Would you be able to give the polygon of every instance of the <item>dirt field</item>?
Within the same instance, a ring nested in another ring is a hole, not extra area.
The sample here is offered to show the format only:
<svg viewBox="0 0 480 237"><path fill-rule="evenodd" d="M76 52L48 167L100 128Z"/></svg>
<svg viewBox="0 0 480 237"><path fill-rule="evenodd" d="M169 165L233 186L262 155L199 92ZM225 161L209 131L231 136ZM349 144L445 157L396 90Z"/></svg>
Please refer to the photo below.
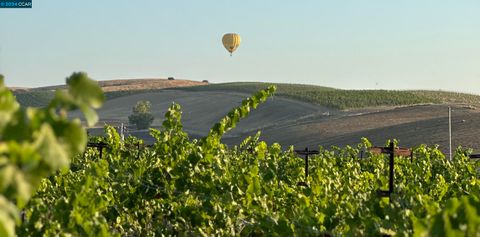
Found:
<svg viewBox="0 0 480 237"><path fill-rule="evenodd" d="M100 81L99 83L102 88L105 92L115 91L136 90L156 89L160 89L178 87L196 86L201 85L206 85L209 83L194 81L186 80L182 80L152 79L129 79L127 80L122 80Z"/></svg>
<svg viewBox="0 0 480 237"><path fill-rule="evenodd" d="M117 98L107 101L104 105L98 112L100 114L101 124L106 123L112 124L128 123L128 117L137 101L144 100L149 100L152 104L152 112L155 118L152 126L157 126L161 125L165 113L173 101L181 105L183 113L182 120L185 130L189 132L192 136L203 136L208 133L209 129L234 107L239 105L243 99L249 96L249 94L225 92L192 92L172 90L165 91L139 94ZM335 112L323 107L308 103L290 99L278 97L274 97L252 112L249 117L241 122L239 126L226 135L226 137L236 137L248 131L254 131L281 124L296 121L302 118L328 112L335 113ZM73 114L78 115L78 112Z"/></svg>
<svg viewBox="0 0 480 237"><path fill-rule="evenodd" d="M278 142L283 146L294 145L298 147L305 147L354 145L358 143L361 137L367 137L376 145L383 145L387 139L396 138L400 140L400 145L409 147L424 143L429 144L439 144L442 150L447 151L448 145L448 105L422 105L394 108L386 108L350 111L339 111L300 101L279 97L275 97L253 111L247 119L241 121L238 127L227 133L223 140L227 144L232 145L240 143L246 136L255 134L257 130L262 130L262 138L269 143ZM185 130L189 133L191 138L198 138L207 134L212 125L225 115L233 107L240 104L242 99L247 98L248 94L217 91L205 92L193 92L174 90L138 94L109 100L99 111L101 122L116 125L123 123L128 124L128 117L134 104L140 100L149 100L152 104L152 111L155 117L154 126L160 126L165 112L170 104L174 101L182 105L183 113L182 119ZM477 136L480 126L480 111L476 109L453 105L453 143L454 147L461 145L480 151L480 142ZM131 129L130 133L152 142L147 131L135 131ZM91 134L101 134L101 128L91 129Z"/></svg>
<svg viewBox="0 0 480 237"><path fill-rule="evenodd" d="M399 138L401 146L412 147L423 143L431 145L438 144L443 151L448 151L448 105L423 105L406 107L358 115L352 114L346 114L329 120L312 118L307 121L299 122L272 129L265 129L263 133L265 140L270 142L277 141L281 144L291 144L300 147L314 147L320 145L328 147L333 145L337 146L354 145L358 143L362 137L367 137L374 145L383 145L387 139ZM480 151L480 143L477 137L480 126L480 111L460 107L453 107L452 120L453 147L461 146L473 148ZM237 143L240 139L230 139L228 143Z"/></svg>

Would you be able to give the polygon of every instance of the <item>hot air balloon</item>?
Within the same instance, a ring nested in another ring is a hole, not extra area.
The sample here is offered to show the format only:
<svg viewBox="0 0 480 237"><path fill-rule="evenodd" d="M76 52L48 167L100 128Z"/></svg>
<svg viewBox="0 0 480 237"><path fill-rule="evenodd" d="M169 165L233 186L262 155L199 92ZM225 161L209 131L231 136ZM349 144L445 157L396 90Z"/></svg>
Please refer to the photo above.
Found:
<svg viewBox="0 0 480 237"><path fill-rule="evenodd" d="M241 42L241 39L239 35L235 33L228 33L223 36L222 41L224 46L230 54L231 57L232 55L232 54L239 46Z"/></svg>

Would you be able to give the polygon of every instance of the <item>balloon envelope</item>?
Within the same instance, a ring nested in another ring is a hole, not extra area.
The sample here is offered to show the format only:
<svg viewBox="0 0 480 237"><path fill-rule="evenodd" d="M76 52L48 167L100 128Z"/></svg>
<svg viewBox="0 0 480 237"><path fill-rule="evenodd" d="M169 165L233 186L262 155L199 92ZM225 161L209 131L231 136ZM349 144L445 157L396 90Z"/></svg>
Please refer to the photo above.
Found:
<svg viewBox="0 0 480 237"><path fill-rule="evenodd" d="M224 35L222 39L222 42L224 46L227 50L231 54L239 47L241 40L240 36L238 34L234 33L228 33Z"/></svg>

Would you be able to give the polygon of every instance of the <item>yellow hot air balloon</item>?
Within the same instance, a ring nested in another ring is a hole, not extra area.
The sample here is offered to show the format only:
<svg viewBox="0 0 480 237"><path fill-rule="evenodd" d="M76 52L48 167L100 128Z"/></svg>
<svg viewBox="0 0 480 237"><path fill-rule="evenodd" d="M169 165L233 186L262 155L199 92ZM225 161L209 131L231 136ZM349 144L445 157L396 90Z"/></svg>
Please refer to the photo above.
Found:
<svg viewBox="0 0 480 237"><path fill-rule="evenodd" d="M238 48L241 42L241 39L239 35L235 33L228 33L223 36L222 41L224 46L230 54L230 57L234 51Z"/></svg>

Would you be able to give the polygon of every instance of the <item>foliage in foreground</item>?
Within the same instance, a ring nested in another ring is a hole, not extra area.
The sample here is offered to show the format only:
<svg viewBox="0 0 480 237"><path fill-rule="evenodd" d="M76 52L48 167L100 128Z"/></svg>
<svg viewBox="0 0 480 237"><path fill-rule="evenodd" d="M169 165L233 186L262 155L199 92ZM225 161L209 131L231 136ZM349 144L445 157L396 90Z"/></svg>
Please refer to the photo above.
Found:
<svg viewBox="0 0 480 237"><path fill-rule="evenodd" d="M478 165L469 160L467 151L458 148L453 161L448 161L436 147L421 146L415 149L415 160L397 158L395 169L395 192L390 200L378 197L377 191L388 187L388 163L385 157L370 154L368 158L359 159L359 152L371 146L365 138L357 147L322 149L319 155L311 158L310 175L306 180L303 174L303 161L294 155L292 147L285 151L277 144L268 145L256 136L247 139L238 146L229 148L221 143L222 134L235 127L237 122L274 92L274 88L268 88L245 100L213 127L206 138L191 141L182 129L180 105L173 104L166 114L162 130L150 130L156 141L152 148L136 148L143 142L131 136L123 143L114 128L106 127L107 137L94 139L109 144L101 157L96 149L87 149L85 155L74 156L70 170L58 173L41 181L34 197L23 208L26 218L17 224L16 233L23 236L230 236L318 236L324 235L375 236L386 234L405 236L458 235L474 235L479 233L480 203L478 199L480 184L477 173ZM307 181L308 187L296 186L299 181Z"/></svg>
<svg viewBox="0 0 480 237"><path fill-rule="evenodd" d="M226 236L236 235L245 236L271 235L284 236L317 236L322 235L377 236L381 234L427 236L442 233L449 235L480 233L478 222L480 209L478 197L480 181L477 177L477 164L469 161L466 151L458 149L452 162L446 160L444 156L437 148L421 146L415 149L415 161L398 158L396 162L395 192L390 200L378 197L377 190L387 188L388 178L388 163L385 157L372 155L368 158L358 159L360 150L368 148L370 144L366 139L357 147L322 149L320 154L311 159L310 174L307 180L308 187L297 186L298 181L305 181L302 159L295 156L291 148L283 152L278 144L269 145L259 140L258 136L249 138L240 145L229 149L219 139L253 108L273 93L273 88L261 92L246 100L213 127L208 136L203 139L191 141L182 129L180 105L172 105L166 115L162 130L151 130L156 142L152 148L135 149L136 144L143 142L132 137L122 142L114 128L107 127L107 138L98 138L110 146L101 158L95 149L88 150L85 156L78 156L74 159L71 170L42 181L42 186L26 209L26 221L16 229L19 233L37 236L63 234L99 236L138 236L177 235L190 236L207 235Z"/></svg>
<svg viewBox="0 0 480 237"><path fill-rule="evenodd" d="M20 223L20 209L24 208L27 203L44 178L50 176L60 169L68 169L71 157L82 152L85 148L87 136L79 120L69 121L67 117L67 110L79 109L83 111L89 124L95 123L97 119L94 109L99 107L103 101L103 94L100 89L93 81L89 80L85 73L74 73L67 80L68 90L58 90L48 106L42 109L32 108L21 108L13 95L3 84L3 76L0 75L0 236L14 236L16 224Z"/></svg>

